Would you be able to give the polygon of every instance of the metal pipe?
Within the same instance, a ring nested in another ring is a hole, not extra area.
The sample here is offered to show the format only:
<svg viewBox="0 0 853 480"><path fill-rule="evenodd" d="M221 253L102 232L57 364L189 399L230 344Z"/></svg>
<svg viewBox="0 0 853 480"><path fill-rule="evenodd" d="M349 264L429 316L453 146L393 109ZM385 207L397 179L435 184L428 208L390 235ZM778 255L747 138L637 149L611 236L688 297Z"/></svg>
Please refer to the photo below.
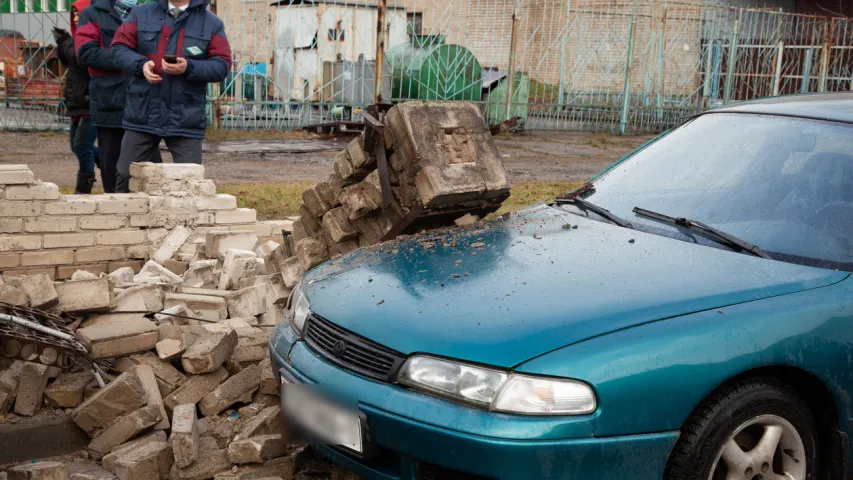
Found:
<svg viewBox="0 0 853 480"><path fill-rule="evenodd" d="M76 339L71 335L65 333L19 317L0 313L0 320L3 320L41 332L54 337L62 339L67 341L76 342Z"/></svg>
<svg viewBox="0 0 853 480"><path fill-rule="evenodd" d="M824 40L822 44L821 55L821 60L819 76L819 92L826 92L828 80L827 81L831 51L831 42L829 28L829 24L824 24Z"/></svg>
<svg viewBox="0 0 853 480"><path fill-rule="evenodd" d="M562 32L563 36L561 47L560 83L559 86L559 98L558 102L561 106L564 102L565 88L566 49L569 33L571 6L571 0L566 0L566 6L564 27Z"/></svg>
<svg viewBox="0 0 853 480"><path fill-rule="evenodd" d="M738 18L735 22L729 45L728 65L726 79L724 86L724 104L729 104L731 100L732 91L735 73L737 70L737 54L740 24L744 10L740 9Z"/></svg>
<svg viewBox="0 0 853 480"><path fill-rule="evenodd" d="M784 41L780 40L777 49L776 64L774 74L773 96L777 96L780 94L782 75L783 57L785 46Z"/></svg>
<svg viewBox="0 0 853 480"><path fill-rule="evenodd" d="M629 34L626 58L626 63L623 89L622 108L620 119L619 131L620 135L625 135L627 128L630 100L630 87L631 83L630 79L631 69L631 65L633 58L634 43L636 26L636 10L637 6L635 2L634 9L634 14L632 16L629 28Z"/></svg>
<svg viewBox="0 0 853 480"><path fill-rule="evenodd" d="M511 118L512 97L514 88L515 52L517 43L517 25L519 17L520 1L522 0L517 0L512 16L511 33L509 57L508 75L507 80L505 121Z"/></svg>
<svg viewBox="0 0 853 480"><path fill-rule="evenodd" d="M375 69L375 88L374 103L377 104L383 103L382 90L384 63L385 39L385 21L387 6L387 0L378 0L377 29Z"/></svg>

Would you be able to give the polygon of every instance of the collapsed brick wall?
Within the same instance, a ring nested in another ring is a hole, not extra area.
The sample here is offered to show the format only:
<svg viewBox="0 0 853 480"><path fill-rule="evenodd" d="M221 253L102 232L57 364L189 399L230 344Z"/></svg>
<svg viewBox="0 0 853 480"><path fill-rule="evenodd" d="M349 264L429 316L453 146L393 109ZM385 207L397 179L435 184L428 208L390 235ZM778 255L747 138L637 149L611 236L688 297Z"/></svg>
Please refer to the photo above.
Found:
<svg viewBox="0 0 853 480"><path fill-rule="evenodd" d="M112 272L123 267L131 267L137 272L152 254L152 250L177 226L193 227L200 243L208 231L253 230L262 242L272 239L281 240L281 230L290 230L292 221L257 221L255 210L238 207L235 196L216 193L216 187L212 180L204 178L204 167L199 165L154 164L134 164L131 170L131 194L77 195L61 195L57 185L38 181L26 165L0 165L0 274L8 277L43 273L56 280L70 279L76 270L85 270L95 274ZM178 254L177 261L191 262L194 252L187 251Z"/></svg>

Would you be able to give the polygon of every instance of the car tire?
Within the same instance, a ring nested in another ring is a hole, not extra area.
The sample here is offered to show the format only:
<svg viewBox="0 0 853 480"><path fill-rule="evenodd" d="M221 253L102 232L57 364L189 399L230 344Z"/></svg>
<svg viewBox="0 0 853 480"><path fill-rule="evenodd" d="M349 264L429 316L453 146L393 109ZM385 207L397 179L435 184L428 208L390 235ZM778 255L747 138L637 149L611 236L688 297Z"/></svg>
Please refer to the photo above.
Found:
<svg viewBox="0 0 853 480"><path fill-rule="evenodd" d="M773 378L760 377L741 380L715 391L697 407L682 427L680 437L671 453L664 476L665 480L714 480L725 477L732 465L740 465L744 472L732 478L752 479L747 475L754 473L753 478L774 478L770 473L797 472L792 478L815 479L818 471L818 438L814 419L808 406L791 387ZM775 434L781 435L770 462L758 461L769 448L762 448L762 438L769 437L767 445L772 445L771 427ZM732 441L739 445L740 451L730 449Z"/></svg>

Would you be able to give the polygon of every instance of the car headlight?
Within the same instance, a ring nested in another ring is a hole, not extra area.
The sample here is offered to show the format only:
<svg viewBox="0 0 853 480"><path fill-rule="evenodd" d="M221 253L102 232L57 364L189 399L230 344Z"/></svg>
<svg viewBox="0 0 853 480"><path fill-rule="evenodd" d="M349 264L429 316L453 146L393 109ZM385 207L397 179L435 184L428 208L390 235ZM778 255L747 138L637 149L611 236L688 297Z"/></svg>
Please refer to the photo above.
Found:
<svg viewBox="0 0 853 480"><path fill-rule="evenodd" d="M306 321L310 310L310 306L308 300L303 291L300 282L294 289L290 301L290 308L288 315L291 324L296 332L301 336L303 335Z"/></svg>
<svg viewBox="0 0 853 480"><path fill-rule="evenodd" d="M398 374L398 383L459 402L495 411L528 415L581 415L593 413L597 407L595 393L589 385L575 380L540 377L510 373L498 370L465 364L432 357L418 355L408 359Z"/></svg>

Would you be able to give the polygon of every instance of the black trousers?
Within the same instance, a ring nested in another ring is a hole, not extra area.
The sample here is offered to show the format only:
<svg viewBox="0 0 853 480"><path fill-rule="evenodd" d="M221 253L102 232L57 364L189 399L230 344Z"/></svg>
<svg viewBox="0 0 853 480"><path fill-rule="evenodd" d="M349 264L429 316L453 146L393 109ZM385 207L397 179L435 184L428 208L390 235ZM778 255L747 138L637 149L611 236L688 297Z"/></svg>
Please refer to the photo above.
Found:
<svg viewBox="0 0 853 480"><path fill-rule="evenodd" d="M129 193L130 165L136 162L149 162L160 163L159 147L161 139L165 141L175 163L187 163L202 164L202 140L198 139L182 137L168 137L164 138L140 132L127 131L123 139L120 158L118 162L116 189L117 193ZM158 158L152 161L154 157Z"/></svg>
<svg viewBox="0 0 853 480"><path fill-rule="evenodd" d="M102 182L105 193L116 193L117 167L120 155L122 142L125 131L120 128L116 128L98 127L99 161L101 172Z"/></svg>

